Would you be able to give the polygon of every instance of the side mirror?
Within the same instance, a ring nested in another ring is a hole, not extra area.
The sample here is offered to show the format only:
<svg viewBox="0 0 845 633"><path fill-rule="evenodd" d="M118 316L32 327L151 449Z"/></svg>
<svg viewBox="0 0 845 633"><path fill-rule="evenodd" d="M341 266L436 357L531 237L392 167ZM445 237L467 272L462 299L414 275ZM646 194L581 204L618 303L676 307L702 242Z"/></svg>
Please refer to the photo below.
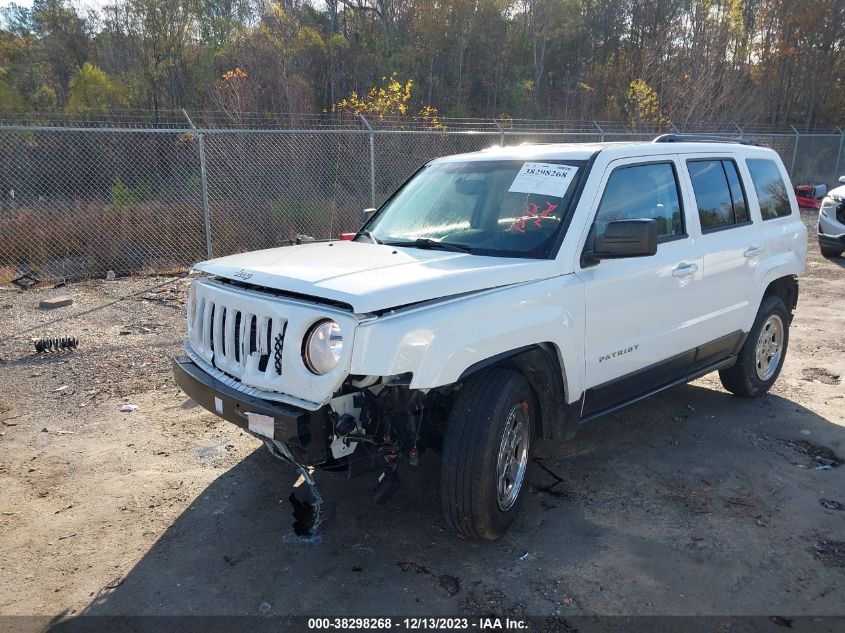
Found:
<svg viewBox="0 0 845 633"><path fill-rule="evenodd" d="M840 176L838 180L840 184L845 184L845 176Z"/></svg>
<svg viewBox="0 0 845 633"><path fill-rule="evenodd" d="M650 256L656 254L658 230L657 223L654 219L633 219L631 220L619 220L608 223L603 234L595 237L592 255L595 260Z"/></svg>
<svg viewBox="0 0 845 633"><path fill-rule="evenodd" d="M369 220L374 214L378 210L375 208L365 208L360 215L360 221L359 226L363 227Z"/></svg>

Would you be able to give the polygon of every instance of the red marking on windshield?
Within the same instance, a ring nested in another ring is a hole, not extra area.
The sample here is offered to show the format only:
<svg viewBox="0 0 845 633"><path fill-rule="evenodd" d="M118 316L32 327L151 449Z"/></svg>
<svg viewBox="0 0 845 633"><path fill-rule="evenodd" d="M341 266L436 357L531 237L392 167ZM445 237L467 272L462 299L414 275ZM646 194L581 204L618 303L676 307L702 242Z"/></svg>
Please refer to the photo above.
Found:
<svg viewBox="0 0 845 633"><path fill-rule="evenodd" d="M511 228L520 233L525 233L525 228L528 221L533 218L533 223L537 228L541 228L541 220L545 218L555 210L558 205L545 201L546 208L541 212L537 203L530 202L526 204L526 208L520 213L521 217L514 221Z"/></svg>

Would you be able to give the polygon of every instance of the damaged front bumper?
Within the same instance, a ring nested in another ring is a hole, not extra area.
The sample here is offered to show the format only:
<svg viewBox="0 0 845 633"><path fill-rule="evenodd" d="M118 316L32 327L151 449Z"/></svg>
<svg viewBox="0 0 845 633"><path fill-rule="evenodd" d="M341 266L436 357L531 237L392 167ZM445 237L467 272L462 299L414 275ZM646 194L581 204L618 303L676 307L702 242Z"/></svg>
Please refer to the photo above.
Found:
<svg viewBox="0 0 845 633"><path fill-rule="evenodd" d="M330 460L329 439L331 429L327 406L313 412L277 402L271 402L242 393L209 375L200 368L187 356L174 358L173 369L176 383L186 394L204 408L241 428L250 432L248 414L272 418L272 435L256 434L260 437L283 443L290 453L293 462L300 466L316 466Z"/></svg>

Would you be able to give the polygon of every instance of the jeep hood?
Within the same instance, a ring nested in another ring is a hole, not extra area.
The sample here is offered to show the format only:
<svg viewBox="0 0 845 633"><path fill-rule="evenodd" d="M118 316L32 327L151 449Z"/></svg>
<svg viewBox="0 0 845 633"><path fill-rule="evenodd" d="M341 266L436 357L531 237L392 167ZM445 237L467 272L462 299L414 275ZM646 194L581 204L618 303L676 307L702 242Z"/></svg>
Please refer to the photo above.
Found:
<svg viewBox="0 0 845 633"><path fill-rule="evenodd" d="M306 244L245 253L210 260L196 265L194 269L217 276L272 289L346 303L357 313L365 313L514 284L546 279L559 274L556 261L481 256L437 250L389 246L357 242L338 241Z"/></svg>

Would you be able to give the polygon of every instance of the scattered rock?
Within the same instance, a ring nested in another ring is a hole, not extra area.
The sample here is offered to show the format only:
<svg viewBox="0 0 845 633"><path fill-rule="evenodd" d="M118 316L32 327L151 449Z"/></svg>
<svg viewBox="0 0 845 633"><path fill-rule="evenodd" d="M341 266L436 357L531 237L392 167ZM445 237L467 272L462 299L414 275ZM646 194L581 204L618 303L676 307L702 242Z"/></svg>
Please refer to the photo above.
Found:
<svg viewBox="0 0 845 633"><path fill-rule="evenodd" d="M807 381L829 385L838 385L841 381L841 376L823 368L813 367L807 367L802 372L802 378Z"/></svg>
<svg viewBox="0 0 845 633"><path fill-rule="evenodd" d="M837 541L819 540L815 546L815 557L826 566L831 567L845 567L845 542Z"/></svg>
<svg viewBox="0 0 845 633"><path fill-rule="evenodd" d="M444 574L439 576L438 581L441 587L445 589L450 596L454 596L460 592L460 582L458 578Z"/></svg>
<svg viewBox="0 0 845 633"><path fill-rule="evenodd" d="M787 628L792 628L794 620L787 618L779 616L770 616L770 620L775 624Z"/></svg>
<svg viewBox="0 0 845 633"><path fill-rule="evenodd" d="M128 413L134 411L138 409L138 406L133 404L125 403L127 404L124 404L119 407L119 411Z"/></svg>
<svg viewBox="0 0 845 633"><path fill-rule="evenodd" d="M796 452L810 459L813 464L820 464L819 468L825 470L842 465L843 461L840 457L829 448L813 444L805 440L782 440L783 444L791 448Z"/></svg>
<svg viewBox="0 0 845 633"><path fill-rule="evenodd" d="M464 598L462 608L464 612L476 614L486 617L513 618L520 619L525 617L526 613L525 605L518 603L513 603L507 595L499 589L479 583L477 587L470 590L468 595Z"/></svg>
<svg viewBox="0 0 845 633"><path fill-rule="evenodd" d="M117 577L105 585L106 590L107 589L113 589L119 586L123 583L125 579L122 577Z"/></svg>
<svg viewBox="0 0 845 633"><path fill-rule="evenodd" d="M110 270L106 273L106 277L105 277L107 281L113 281L116 279L116 275L114 271Z"/></svg>
<svg viewBox="0 0 845 633"><path fill-rule="evenodd" d="M19 417L17 410L10 404L0 399L0 420L5 422ZM13 423L7 423L8 426L13 426Z"/></svg>
<svg viewBox="0 0 845 633"><path fill-rule="evenodd" d="M417 563L410 561L399 561L397 564L403 572L411 571L420 574L426 574L430 575L431 571L426 567Z"/></svg>
<svg viewBox="0 0 845 633"><path fill-rule="evenodd" d="M54 309L71 305L75 301L68 295L56 296L58 297L47 298L40 301L39 308L47 310Z"/></svg>
<svg viewBox="0 0 845 633"><path fill-rule="evenodd" d="M839 502L834 500L824 499L820 499L820 503L824 508L832 510L845 511L845 505Z"/></svg>

